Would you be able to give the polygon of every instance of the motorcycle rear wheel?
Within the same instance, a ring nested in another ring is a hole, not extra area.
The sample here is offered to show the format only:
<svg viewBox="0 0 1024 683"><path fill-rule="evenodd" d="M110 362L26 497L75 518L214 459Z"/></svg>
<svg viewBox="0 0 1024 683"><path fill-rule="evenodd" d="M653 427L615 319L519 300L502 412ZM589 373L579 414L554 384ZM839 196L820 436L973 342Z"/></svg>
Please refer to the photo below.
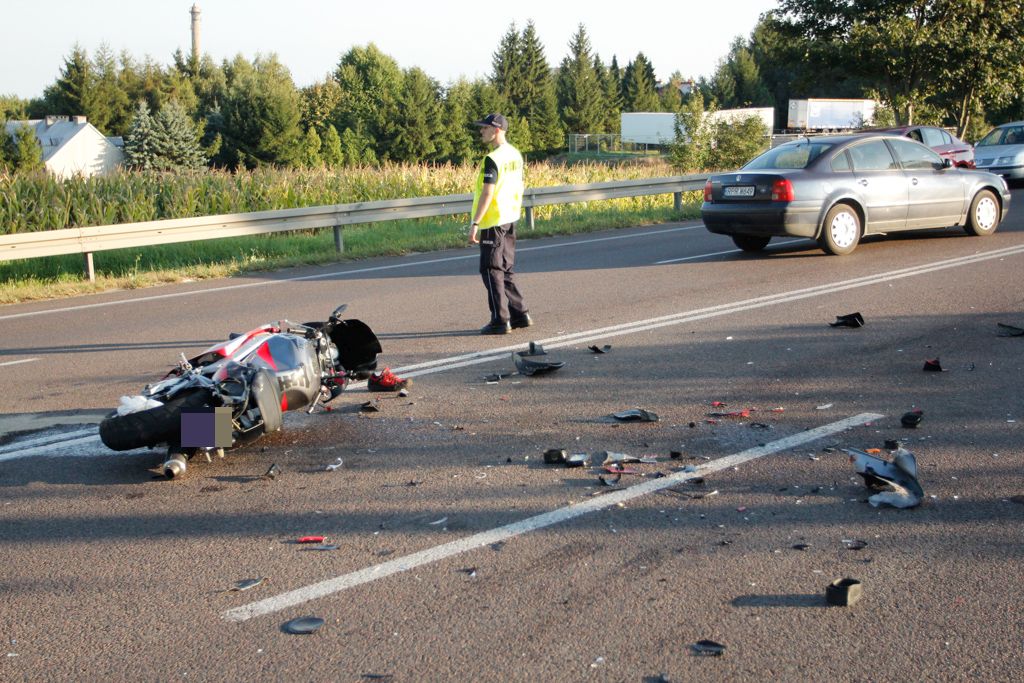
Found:
<svg viewBox="0 0 1024 683"><path fill-rule="evenodd" d="M115 410L100 423L99 432L102 442L109 448L116 451L123 451L154 446L165 443L176 443L180 441L181 420L180 415L182 410L215 407L212 398L208 391L200 389L184 392L158 407L125 415L118 415Z"/></svg>

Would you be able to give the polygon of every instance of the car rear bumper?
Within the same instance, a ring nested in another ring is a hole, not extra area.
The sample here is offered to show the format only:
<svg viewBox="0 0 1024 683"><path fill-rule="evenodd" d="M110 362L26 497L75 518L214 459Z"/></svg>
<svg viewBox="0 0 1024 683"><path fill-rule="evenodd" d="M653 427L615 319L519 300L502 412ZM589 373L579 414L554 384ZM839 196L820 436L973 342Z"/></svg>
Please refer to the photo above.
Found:
<svg viewBox="0 0 1024 683"><path fill-rule="evenodd" d="M814 238L817 234L819 219L817 208L799 208L790 204L773 202L717 203L704 202L701 210L702 220L709 231L717 234L732 235L789 236Z"/></svg>

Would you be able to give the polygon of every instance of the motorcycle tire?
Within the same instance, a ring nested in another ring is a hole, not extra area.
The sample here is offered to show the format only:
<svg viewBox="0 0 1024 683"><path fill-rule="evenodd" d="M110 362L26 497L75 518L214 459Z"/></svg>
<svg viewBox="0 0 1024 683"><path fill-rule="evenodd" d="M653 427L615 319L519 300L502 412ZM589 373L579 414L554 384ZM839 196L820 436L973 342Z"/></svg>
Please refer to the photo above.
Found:
<svg viewBox="0 0 1024 683"><path fill-rule="evenodd" d="M251 382L251 396L260 412L263 422L263 434L280 430L283 424L283 419L281 405L281 394L277 381L271 373L265 369L261 369L256 373Z"/></svg>
<svg viewBox="0 0 1024 683"><path fill-rule="evenodd" d="M214 403L209 393L202 389L183 392L159 407L120 416L114 411L100 423L99 432L102 441L110 450L123 451L154 446L165 443L175 443L180 440L181 420L180 414L183 409L195 409L213 407Z"/></svg>

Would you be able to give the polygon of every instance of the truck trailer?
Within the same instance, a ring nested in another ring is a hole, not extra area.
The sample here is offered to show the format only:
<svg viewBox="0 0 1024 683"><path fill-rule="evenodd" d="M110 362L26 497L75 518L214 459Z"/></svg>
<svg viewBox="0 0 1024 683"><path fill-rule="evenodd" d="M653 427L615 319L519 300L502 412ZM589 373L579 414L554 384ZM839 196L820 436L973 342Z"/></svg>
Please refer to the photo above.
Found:
<svg viewBox="0 0 1024 683"><path fill-rule="evenodd" d="M787 128L791 130L817 131L832 130L847 130L861 128L872 123L877 103L870 99L790 99Z"/></svg>

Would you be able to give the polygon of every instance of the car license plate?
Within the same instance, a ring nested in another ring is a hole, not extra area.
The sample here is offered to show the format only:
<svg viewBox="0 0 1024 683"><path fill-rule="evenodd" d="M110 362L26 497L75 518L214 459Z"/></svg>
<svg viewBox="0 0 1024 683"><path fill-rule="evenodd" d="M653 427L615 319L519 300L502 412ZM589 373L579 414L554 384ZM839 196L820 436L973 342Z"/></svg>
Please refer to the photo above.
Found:
<svg viewBox="0 0 1024 683"><path fill-rule="evenodd" d="M755 193L755 189L754 186L732 186L723 188L723 197L753 197Z"/></svg>

